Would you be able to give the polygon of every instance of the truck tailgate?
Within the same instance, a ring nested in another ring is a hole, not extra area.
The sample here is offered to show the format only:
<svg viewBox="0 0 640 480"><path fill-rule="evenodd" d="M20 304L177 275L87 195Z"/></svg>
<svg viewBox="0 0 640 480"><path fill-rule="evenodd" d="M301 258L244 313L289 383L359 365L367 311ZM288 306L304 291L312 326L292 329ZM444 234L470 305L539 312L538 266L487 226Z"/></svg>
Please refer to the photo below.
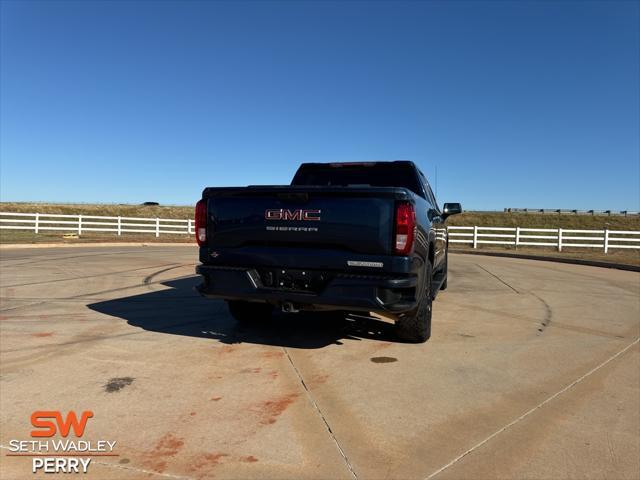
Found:
<svg viewBox="0 0 640 480"><path fill-rule="evenodd" d="M393 250L392 238L394 225L395 206L397 201L412 201L413 195L408 189L391 187L326 187L304 186L268 186L264 187L206 188L202 197L207 199L207 238L209 248L228 248L254 246L326 248L364 254L391 254Z"/></svg>

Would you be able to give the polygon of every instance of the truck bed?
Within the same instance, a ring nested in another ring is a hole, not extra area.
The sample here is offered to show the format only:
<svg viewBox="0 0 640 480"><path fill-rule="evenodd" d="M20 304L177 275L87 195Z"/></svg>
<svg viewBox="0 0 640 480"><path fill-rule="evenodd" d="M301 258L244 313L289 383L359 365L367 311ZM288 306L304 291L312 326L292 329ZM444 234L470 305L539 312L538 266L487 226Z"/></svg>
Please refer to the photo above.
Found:
<svg viewBox="0 0 640 480"><path fill-rule="evenodd" d="M393 252L392 235L396 201L413 202L414 194L405 188L358 186L338 187L316 186L251 186L239 187L207 188L202 195L207 202L207 247L213 250L245 249L249 247L270 247L272 254L277 254L277 247L303 249L307 248L322 249L368 255L388 255ZM203 263L218 263L209 258Z"/></svg>

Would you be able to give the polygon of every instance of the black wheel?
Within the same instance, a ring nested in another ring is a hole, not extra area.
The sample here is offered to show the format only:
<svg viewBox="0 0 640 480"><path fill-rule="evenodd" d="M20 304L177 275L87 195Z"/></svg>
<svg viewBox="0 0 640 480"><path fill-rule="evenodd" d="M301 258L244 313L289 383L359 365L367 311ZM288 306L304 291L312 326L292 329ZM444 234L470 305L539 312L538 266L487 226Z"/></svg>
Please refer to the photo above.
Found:
<svg viewBox="0 0 640 480"><path fill-rule="evenodd" d="M254 322L270 318L273 311L273 306L269 304L234 300L227 301L229 311L236 321L240 323L247 323Z"/></svg>
<svg viewBox="0 0 640 480"><path fill-rule="evenodd" d="M402 339L414 343L424 343L430 338L431 334L432 304L432 296L431 292L432 280L432 267L430 261L427 261L426 267L424 287L422 296L416 309L403 315L396 322L396 333Z"/></svg>
<svg viewBox="0 0 640 480"><path fill-rule="evenodd" d="M444 278L443 282L441 283L440 290L446 290L448 285L448 246L447 244L447 249L445 255L445 263L443 268Z"/></svg>

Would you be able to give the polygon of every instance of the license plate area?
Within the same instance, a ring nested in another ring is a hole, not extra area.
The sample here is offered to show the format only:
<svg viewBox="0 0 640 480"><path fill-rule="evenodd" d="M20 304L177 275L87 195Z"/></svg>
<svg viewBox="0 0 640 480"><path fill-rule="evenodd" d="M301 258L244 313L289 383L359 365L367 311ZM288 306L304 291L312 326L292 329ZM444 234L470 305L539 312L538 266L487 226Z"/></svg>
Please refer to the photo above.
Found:
<svg viewBox="0 0 640 480"><path fill-rule="evenodd" d="M280 269L259 270L261 280L264 287L288 291L296 291L308 293L318 293L323 290L328 281L328 274L311 270L278 268Z"/></svg>

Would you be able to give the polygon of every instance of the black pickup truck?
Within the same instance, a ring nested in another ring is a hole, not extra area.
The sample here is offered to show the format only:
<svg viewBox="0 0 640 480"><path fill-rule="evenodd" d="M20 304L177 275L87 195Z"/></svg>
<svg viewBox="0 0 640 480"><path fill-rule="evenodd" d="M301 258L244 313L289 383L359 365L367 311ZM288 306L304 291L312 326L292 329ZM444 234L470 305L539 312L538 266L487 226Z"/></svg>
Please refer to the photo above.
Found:
<svg viewBox="0 0 640 480"><path fill-rule="evenodd" d="M195 225L201 265L195 269L204 279L198 290L203 296L225 299L234 318L242 323L270 315L274 308L290 313L306 310L362 311L384 313L395 318L398 336L408 341L423 342L430 337L432 304L437 292L447 287L447 233L444 223L447 217L461 211L460 203L448 203L440 210L426 177L412 161L355 163L305 163L300 166L291 185L206 188L196 206Z"/></svg>

